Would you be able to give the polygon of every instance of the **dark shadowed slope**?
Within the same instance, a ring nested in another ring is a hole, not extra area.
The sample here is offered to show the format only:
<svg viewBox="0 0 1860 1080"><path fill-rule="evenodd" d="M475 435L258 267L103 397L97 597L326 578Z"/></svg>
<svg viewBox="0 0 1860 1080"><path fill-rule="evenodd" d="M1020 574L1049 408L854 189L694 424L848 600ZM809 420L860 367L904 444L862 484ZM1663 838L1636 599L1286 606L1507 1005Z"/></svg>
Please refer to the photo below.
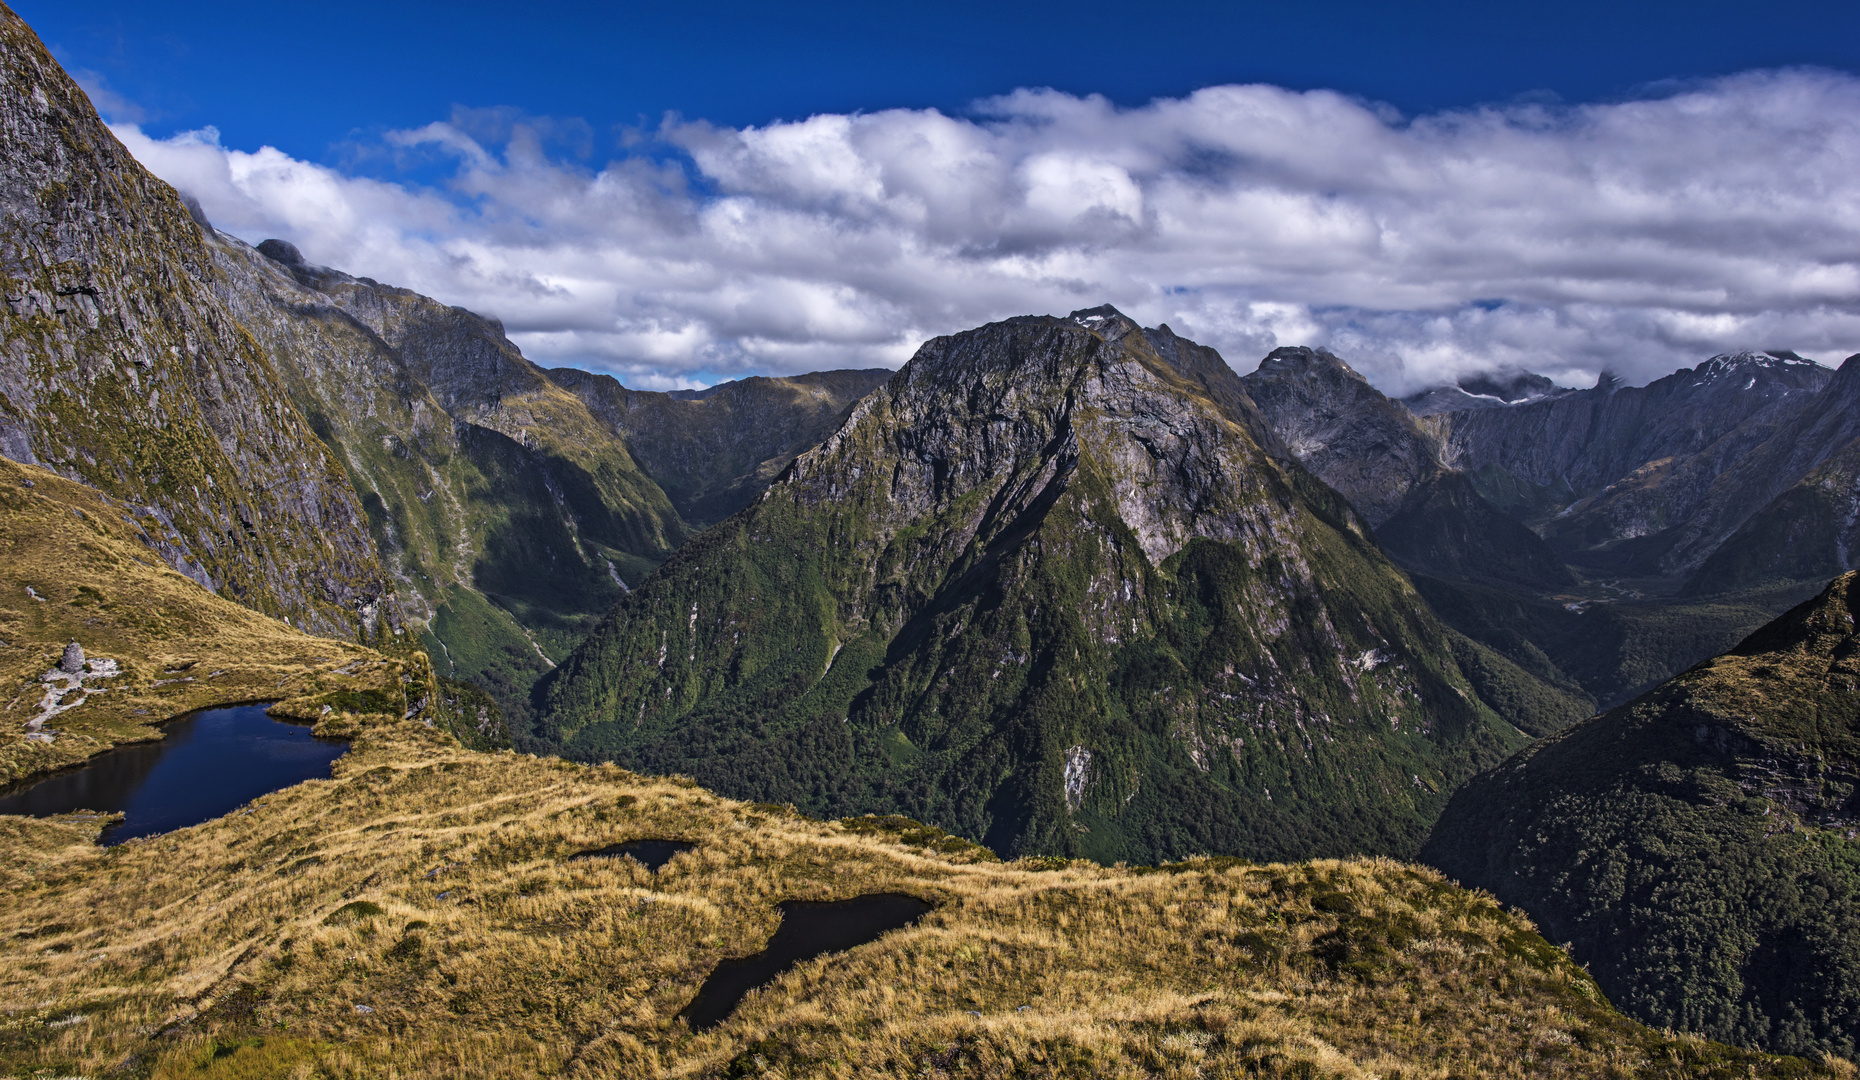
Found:
<svg viewBox="0 0 1860 1080"><path fill-rule="evenodd" d="M1798 1054L1854 1054L1860 1039L1860 749L1860 575L1849 574L1725 653L1642 698L1534 745L1460 789L1439 822L1422 857L1467 885L1481 887L1530 912L1551 940L1569 943L1621 1009L1647 1021L1738 1043Z"/></svg>
<svg viewBox="0 0 1860 1080"><path fill-rule="evenodd" d="M627 389L611 376L564 368L548 372L553 381L579 396L664 490L685 520L701 528L746 507L796 455L819 444L837 427L852 404L881 385L893 373L886 369L828 371L780 378L754 377L725 383L697 392L662 393Z"/></svg>

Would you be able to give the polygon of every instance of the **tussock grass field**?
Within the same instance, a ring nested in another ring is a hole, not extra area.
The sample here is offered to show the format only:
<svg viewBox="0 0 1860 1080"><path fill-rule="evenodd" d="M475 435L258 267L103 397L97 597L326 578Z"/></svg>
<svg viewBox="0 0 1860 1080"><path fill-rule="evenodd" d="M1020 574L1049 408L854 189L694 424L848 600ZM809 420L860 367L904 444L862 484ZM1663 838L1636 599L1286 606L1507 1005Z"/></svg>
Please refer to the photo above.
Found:
<svg viewBox="0 0 1860 1080"><path fill-rule="evenodd" d="M1262 865L1215 858L1141 870L1051 859L1000 863L984 850L901 819L806 820L781 808L724 800L684 781L513 754L473 752L412 721L365 729L328 779L300 783L204 825L99 850L93 820L0 819L0 1076L198 1077L849 1076L1678 1077L1852 1076L1845 1062L1777 1058L1654 1031L1616 1014L1586 975L1514 913L1425 869L1382 859ZM677 1016L718 960L758 952L776 929L782 899L835 900L877 891L912 893L938 906L917 924L851 950L810 960L749 997L721 1027L695 1036ZM655 874L626 859L565 860L576 851L650 836L696 843Z"/></svg>
<svg viewBox="0 0 1860 1080"><path fill-rule="evenodd" d="M257 700L277 701L274 712L306 718L401 714L430 692L431 674L425 654L414 649L389 653L314 636L223 599L169 568L143 538L164 538L168 527L137 508L41 469L0 459L0 787L39 773L75 764L117 744L159 738L155 724L192 709ZM26 738L27 724L41 714L49 685L41 680L71 640L79 642L89 658L115 660L123 672L108 678L86 678L83 704L44 719L43 728L57 733L51 743Z"/></svg>
<svg viewBox="0 0 1860 1080"><path fill-rule="evenodd" d="M353 741L328 778L296 785L194 828L98 849L104 815L0 819L0 1077L280 1078L677 1077L1540 1077L1852 1077L1847 1063L1771 1057L1649 1029L1615 1013L1587 975L1518 915L1425 869L1382 859L1260 866L1222 858L1137 869L1045 858L1003 864L985 849L898 817L815 822L782 807L726 801L684 780L463 747L449 735L425 654L385 653L309 636L217 597L164 567L140 538L134 511L45 472L0 462L0 668L12 703L0 709L0 776L15 778L81 760L113 743L158 736L151 724L191 708L261 698ZM777 929L781 900L839 900L873 892L908 892L938 906L917 924L846 952L811 959L748 997L723 1025L697 1036L677 1016L720 960L757 953ZM78 707L51 719L52 744L24 738L60 649L71 638L125 669ZM642 837L695 842L655 875L628 859L567 860L573 853Z"/></svg>

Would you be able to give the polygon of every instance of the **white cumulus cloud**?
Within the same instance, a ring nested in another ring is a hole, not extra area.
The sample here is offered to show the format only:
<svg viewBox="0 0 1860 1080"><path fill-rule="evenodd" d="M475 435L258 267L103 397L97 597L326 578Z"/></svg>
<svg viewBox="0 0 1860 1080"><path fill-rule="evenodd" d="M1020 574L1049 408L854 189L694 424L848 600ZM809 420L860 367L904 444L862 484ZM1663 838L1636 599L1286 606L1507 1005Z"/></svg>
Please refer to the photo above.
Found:
<svg viewBox="0 0 1860 1080"><path fill-rule="evenodd" d="M1106 302L1219 348L1243 372L1278 344L1327 345L1398 394L1481 368L1531 368L1583 386L1608 369L1640 382L1730 348L1791 348L1830 363L1860 349L1860 79L1824 71L1747 72L1648 99L1560 108L1529 104L1408 117L1340 94L1256 85L1215 87L1135 108L1049 91L1023 91L981 103L970 118L917 109L828 116L740 129L671 120L596 169L547 149L561 122L469 113L387 136L375 150L444 163L440 182L382 181L295 159L277 150L227 148L211 128L158 140L123 122L114 131L151 170L198 198L217 225L251 241L282 236L315 260L498 316L533 359L612 371L634 386L667 386L750 373L901 364L925 338L1015 314L1065 311Z"/></svg>

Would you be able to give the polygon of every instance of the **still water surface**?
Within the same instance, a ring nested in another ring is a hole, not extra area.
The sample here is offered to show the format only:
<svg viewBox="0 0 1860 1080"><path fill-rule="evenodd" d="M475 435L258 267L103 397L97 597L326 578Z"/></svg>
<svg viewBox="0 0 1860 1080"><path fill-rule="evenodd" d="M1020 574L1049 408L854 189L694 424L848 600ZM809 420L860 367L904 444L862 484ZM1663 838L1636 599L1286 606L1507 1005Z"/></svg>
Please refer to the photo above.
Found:
<svg viewBox="0 0 1860 1080"><path fill-rule="evenodd" d="M132 745L104 752L82 768L62 773L0 797L0 813L45 816L78 810L123 811L126 819L106 829L98 841L106 846L190 826L222 815L258 797L310 778L328 777L330 763L347 750L346 742L313 737L309 726L272 719L262 704L205 710L185 715L163 726L164 736L159 742Z"/></svg>
<svg viewBox="0 0 1860 1080"><path fill-rule="evenodd" d="M764 950L750 957L723 960L702 985L697 996L680 1014L694 1031L703 1032L723 1022L750 991L769 982L796 965L825 953L845 950L874 940L887 932L909 926L932 909L932 905L916 897L902 894L870 894L845 901L829 902L782 902L782 922Z"/></svg>
<svg viewBox="0 0 1860 1080"><path fill-rule="evenodd" d="M694 849L696 845L682 841L659 839L637 839L597 849L579 852L569 857L569 862L598 858L631 858L650 870L657 871L679 853Z"/></svg>

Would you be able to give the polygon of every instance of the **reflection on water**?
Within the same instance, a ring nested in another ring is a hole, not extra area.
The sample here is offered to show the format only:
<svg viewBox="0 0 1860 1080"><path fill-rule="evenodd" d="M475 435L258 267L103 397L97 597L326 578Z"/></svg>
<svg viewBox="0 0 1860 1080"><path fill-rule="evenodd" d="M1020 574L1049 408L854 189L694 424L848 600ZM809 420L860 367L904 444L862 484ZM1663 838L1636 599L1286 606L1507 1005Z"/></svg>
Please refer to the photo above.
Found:
<svg viewBox="0 0 1860 1080"><path fill-rule="evenodd" d="M890 893L868 895L841 902L782 902L782 922L763 952L741 959L723 960L703 984L694 1000L680 1014L694 1031L704 1031L722 1022L749 991L769 982L797 964L829 952L846 950L873 940L889 931L908 926L930 910L932 905L916 897Z"/></svg>
<svg viewBox="0 0 1860 1080"><path fill-rule="evenodd" d="M253 799L307 779L328 776L328 765L347 749L343 741L313 738L310 727L267 717L264 704L206 710L188 714L164 726L162 741L119 748L94 757L87 765L0 796L0 814L51 815L78 810L123 811L126 819L104 831L99 842L107 846L138 837L171 831L218 817Z"/></svg>

